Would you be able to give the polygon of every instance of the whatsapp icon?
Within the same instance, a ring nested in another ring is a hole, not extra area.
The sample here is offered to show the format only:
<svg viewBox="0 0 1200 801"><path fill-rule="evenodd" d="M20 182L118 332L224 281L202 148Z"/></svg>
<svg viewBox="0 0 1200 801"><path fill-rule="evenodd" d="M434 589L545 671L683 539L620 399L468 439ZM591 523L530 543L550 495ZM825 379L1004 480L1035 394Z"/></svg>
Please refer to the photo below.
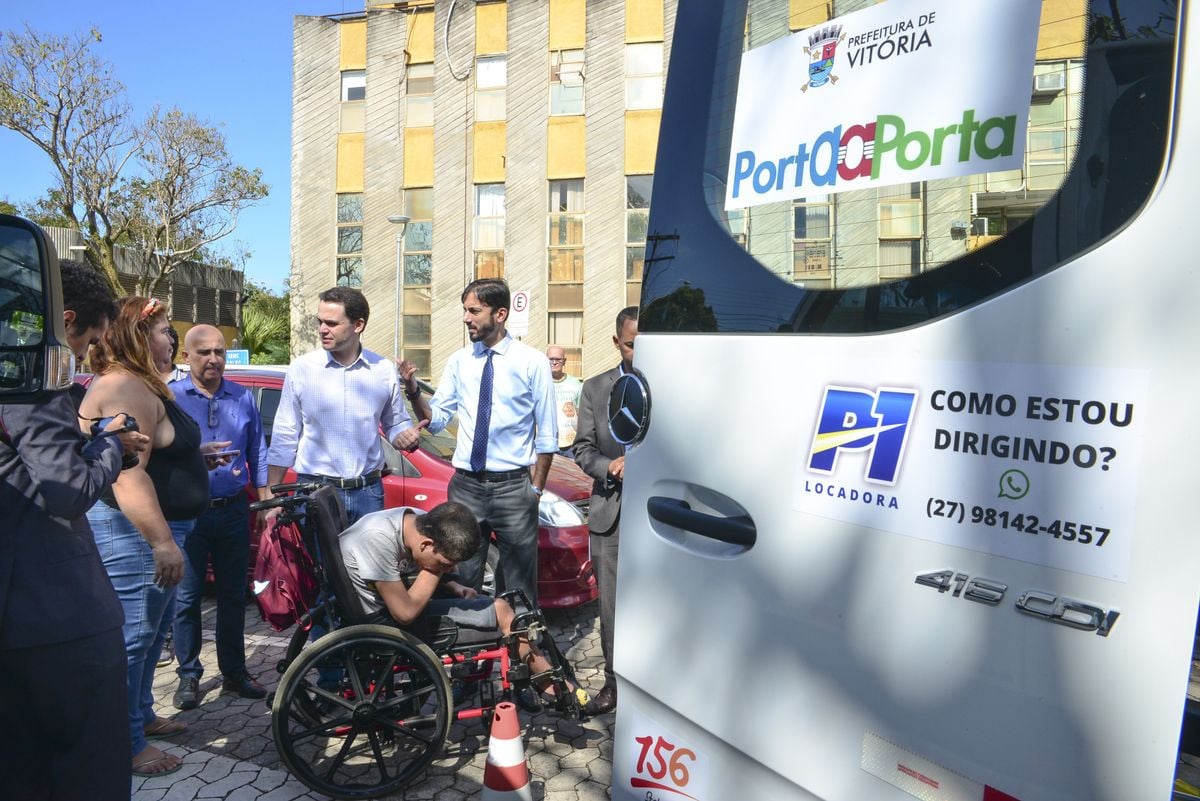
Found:
<svg viewBox="0 0 1200 801"><path fill-rule="evenodd" d="M1026 496L1030 488L1029 479L1021 470L1011 469L1004 472L999 479L999 492L998 497L1007 498L1018 500Z"/></svg>

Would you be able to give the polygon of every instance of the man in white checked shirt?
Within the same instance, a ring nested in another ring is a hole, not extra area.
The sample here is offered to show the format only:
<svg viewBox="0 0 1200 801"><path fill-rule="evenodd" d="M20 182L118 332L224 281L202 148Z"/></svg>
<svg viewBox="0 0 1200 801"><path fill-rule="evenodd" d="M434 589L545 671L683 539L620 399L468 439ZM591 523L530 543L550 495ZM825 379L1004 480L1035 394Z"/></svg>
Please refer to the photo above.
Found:
<svg viewBox="0 0 1200 801"><path fill-rule="evenodd" d="M293 360L287 373L273 427L272 439L268 454L268 480L271 485L282 483L287 467L293 467L301 481L319 481L339 488L351 524L367 513L383 509L382 469L385 461L379 439L380 428L399 450L412 450L417 446L420 426L414 426L404 406L402 392L417 389L415 380L402 381L393 362L361 347L360 338L369 318L369 305L359 290L339 285L320 294L317 319L322 348Z"/></svg>

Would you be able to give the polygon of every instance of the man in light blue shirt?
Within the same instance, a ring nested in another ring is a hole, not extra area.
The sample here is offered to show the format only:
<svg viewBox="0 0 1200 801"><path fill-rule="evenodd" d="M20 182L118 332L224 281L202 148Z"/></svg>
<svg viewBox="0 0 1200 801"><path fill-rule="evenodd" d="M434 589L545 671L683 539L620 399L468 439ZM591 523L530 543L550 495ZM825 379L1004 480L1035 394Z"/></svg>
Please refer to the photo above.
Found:
<svg viewBox="0 0 1200 801"><path fill-rule="evenodd" d="M481 279L468 284L462 296L465 323L471 344L451 355L429 407L419 398L415 409L420 417L430 417L429 430L439 432L456 413L459 421L456 449L452 461L456 471L449 485L448 498L472 509L485 536L494 531L500 556L497 578L497 591L522 590L536 605L538 505L558 443L553 385L549 363L539 351L513 339L505 330L511 296L508 286L500 279ZM481 588L487 547L457 567L467 586Z"/></svg>
<svg viewBox="0 0 1200 801"><path fill-rule="evenodd" d="M383 509L382 469L384 465L380 431L400 450L413 450L420 437L405 408L396 367L390 360L363 348L360 339L369 317L369 305L360 290L338 286L320 293L317 319L322 348L299 357L289 366L274 423L268 457L270 486L283 482L287 468L293 467L300 481L317 481L340 488L350 524L365 514Z"/></svg>

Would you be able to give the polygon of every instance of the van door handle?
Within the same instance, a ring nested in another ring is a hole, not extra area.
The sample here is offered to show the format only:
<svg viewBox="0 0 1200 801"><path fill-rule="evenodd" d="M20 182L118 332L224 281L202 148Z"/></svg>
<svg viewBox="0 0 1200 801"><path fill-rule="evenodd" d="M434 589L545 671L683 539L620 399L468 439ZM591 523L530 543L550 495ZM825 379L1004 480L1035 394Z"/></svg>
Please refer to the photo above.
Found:
<svg viewBox="0 0 1200 801"><path fill-rule="evenodd" d="M649 514L654 520L710 538L748 548L754 545L756 538L756 528L751 518L746 515L731 517L715 516L693 510L687 502L679 499L657 496L648 499L647 506Z"/></svg>

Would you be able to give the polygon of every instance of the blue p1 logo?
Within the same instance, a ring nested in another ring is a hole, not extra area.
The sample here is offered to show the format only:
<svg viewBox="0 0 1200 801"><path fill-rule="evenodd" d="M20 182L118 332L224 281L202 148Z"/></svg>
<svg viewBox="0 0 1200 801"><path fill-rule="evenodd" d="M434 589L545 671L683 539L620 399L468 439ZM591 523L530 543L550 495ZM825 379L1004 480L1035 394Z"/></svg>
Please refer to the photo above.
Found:
<svg viewBox="0 0 1200 801"><path fill-rule="evenodd" d="M918 394L916 390L881 388L874 392L862 389L827 386L810 452L808 467L813 472L832 474L835 470L839 453L844 451L869 452L864 479L872 483L894 485L898 472Z"/></svg>

